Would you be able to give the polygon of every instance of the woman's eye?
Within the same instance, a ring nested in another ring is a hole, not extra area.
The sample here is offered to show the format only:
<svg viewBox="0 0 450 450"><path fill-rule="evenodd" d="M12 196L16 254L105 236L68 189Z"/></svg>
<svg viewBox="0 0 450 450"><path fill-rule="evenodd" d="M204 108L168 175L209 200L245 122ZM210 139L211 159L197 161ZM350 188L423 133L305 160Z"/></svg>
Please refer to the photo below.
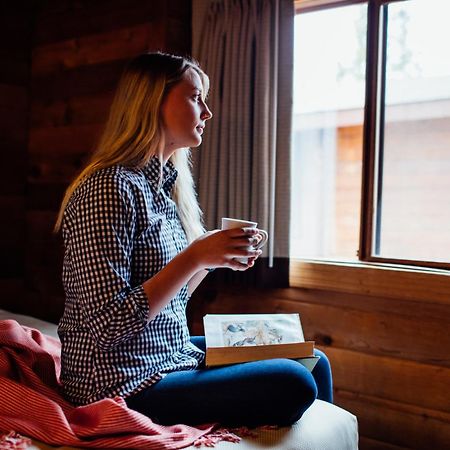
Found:
<svg viewBox="0 0 450 450"><path fill-rule="evenodd" d="M197 94L193 96L194 101L198 102L196 103L200 102L201 98L201 95Z"/></svg>

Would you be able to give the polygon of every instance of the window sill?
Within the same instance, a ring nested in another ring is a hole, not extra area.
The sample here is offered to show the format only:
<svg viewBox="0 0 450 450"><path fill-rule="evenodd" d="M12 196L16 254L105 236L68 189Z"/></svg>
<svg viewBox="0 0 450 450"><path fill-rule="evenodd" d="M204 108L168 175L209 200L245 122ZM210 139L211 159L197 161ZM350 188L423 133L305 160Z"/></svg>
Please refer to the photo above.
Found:
<svg viewBox="0 0 450 450"><path fill-rule="evenodd" d="M296 13L313 11L333 7L337 7L357 3L363 3L368 0L294 0L294 5Z"/></svg>
<svg viewBox="0 0 450 450"><path fill-rule="evenodd" d="M378 263L350 262L340 262L293 259L290 263L290 287L333 291L381 297L405 299L435 303L450 304L450 272L443 270L413 267L409 266L395 266Z"/></svg>

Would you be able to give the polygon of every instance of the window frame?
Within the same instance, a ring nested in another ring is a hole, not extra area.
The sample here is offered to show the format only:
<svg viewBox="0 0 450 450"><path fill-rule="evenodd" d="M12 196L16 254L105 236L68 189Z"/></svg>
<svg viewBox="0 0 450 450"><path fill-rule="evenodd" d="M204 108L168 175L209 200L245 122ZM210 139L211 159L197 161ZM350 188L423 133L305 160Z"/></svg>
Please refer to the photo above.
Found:
<svg viewBox="0 0 450 450"><path fill-rule="evenodd" d="M341 271L353 270L355 286L349 288L350 291L364 292L370 295L381 295L385 293L383 289L376 289L374 284L369 290L363 287L359 275L364 274L380 283L388 283L388 289L393 287L386 274L396 272L407 285L420 274L425 275L420 278L428 290L436 285L436 279L440 280L438 284L438 291L444 294L445 299L450 297L450 262L441 262L388 258L373 255L375 208L379 207L380 195L375 199L382 175L378 170L378 138L383 138L380 128L383 121L383 99L385 76L385 66L387 23L386 9L388 4L406 0L294 0L296 14L361 3L368 4L365 104L363 131L363 144L360 231L358 261L347 262L339 261L325 261L321 259L290 259L290 286L340 290L339 276L335 279L336 283L328 284L320 274L338 273L344 275ZM302 273L310 273L313 266L318 273L314 282L306 280ZM410 297L408 286L404 289L396 285L400 295ZM411 273L411 279L405 273Z"/></svg>

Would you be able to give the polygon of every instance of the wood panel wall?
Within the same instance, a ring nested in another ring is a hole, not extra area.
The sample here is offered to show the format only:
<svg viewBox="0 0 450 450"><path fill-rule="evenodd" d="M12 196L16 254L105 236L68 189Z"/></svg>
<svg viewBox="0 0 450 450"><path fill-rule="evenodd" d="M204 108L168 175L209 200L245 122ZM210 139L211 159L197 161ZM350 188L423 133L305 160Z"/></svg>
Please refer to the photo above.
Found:
<svg viewBox="0 0 450 450"><path fill-rule="evenodd" d="M324 350L330 359L333 371L335 403L349 410L357 416L360 429L360 450L381 449L447 449L450 441L450 397L449 393L450 371L450 304L404 300L387 296L379 297L350 293L295 288L271 290L261 290L223 287L219 288L213 282L207 283L191 298L190 315L193 334L203 334L202 316L207 313L265 313L300 312L306 339L314 340L318 348Z"/></svg>
<svg viewBox="0 0 450 450"><path fill-rule="evenodd" d="M25 251L26 247L23 236L25 235L26 171L26 161L28 129L30 53L33 12L32 5L27 0L19 0L15 2L1 2L0 9L0 153L2 172L0 178L0 211L2 216L0 222L0 295L1 305L5 307L13 305L18 298L23 298L23 283L25 267Z"/></svg>
<svg viewBox="0 0 450 450"><path fill-rule="evenodd" d="M29 46L24 53L31 62L31 74L28 66L23 69L27 75L10 75L16 81L0 89L18 90L25 106L27 85L30 89L29 135L26 152L26 127L11 127L10 140L19 140L11 151L17 156L9 158L11 170L7 175L15 181L21 173L21 182L16 181L14 189L9 181L2 184L0 199L2 210L12 210L18 226L12 225L9 235L1 244L6 249L19 249L8 262L8 270L14 270L14 277L24 279L25 295L17 293L13 295L14 301L4 305L18 312L23 312L56 322L62 313L63 293L61 282L62 247L60 237L51 233L56 214L65 189L86 160L98 137L108 111L114 89L125 63L133 56L151 50L161 50L188 55L191 45L191 3L183 0L95 0L49 0L36 3L37 8L34 12L27 1L24 9L34 16L32 43L19 41L14 45ZM23 14L23 8L14 8L17 15ZM26 117L21 106L21 118Z"/></svg>

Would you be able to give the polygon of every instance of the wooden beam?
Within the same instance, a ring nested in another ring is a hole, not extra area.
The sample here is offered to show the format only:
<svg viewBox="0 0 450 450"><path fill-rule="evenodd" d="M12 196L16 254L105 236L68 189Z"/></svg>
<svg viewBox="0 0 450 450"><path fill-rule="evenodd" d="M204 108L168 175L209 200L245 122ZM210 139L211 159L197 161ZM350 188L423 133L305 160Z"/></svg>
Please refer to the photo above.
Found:
<svg viewBox="0 0 450 450"><path fill-rule="evenodd" d="M29 135L29 152L31 155L56 156L63 158L70 155L76 155L80 156L90 152L98 139L102 128L102 124L86 124L82 125L77 125L57 127L31 128Z"/></svg>
<svg viewBox="0 0 450 450"><path fill-rule="evenodd" d="M118 59L130 59L138 54L163 48L164 44L164 22L147 22L120 29L109 30L105 32L70 39L36 47L33 51L32 62L32 76L41 76L83 66L114 61Z"/></svg>
<svg viewBox="0 0 450 450"><path fill-rule="evenodd" d="M50 102L42 102L34 101L31 106L31 127L34 129L61 126L78 125L101 124L106 121L113 96L113 92L106 92L87 96L78 96L55 100Z"/></svg>
<svg viewBox="0 0 450 450"><path fill-rule="evenodd" d="M337 7L360 3L366 3L368 0L294 0L294 5L296 13L315 11L319 10L333 7Z"/></svg>
<svg viewBox="0 0 450 450"><path fill-rule="evenodd" d="M302 260L292 260L290 270L290 280L291 286L310 289L326 290L391 298L407 299L450 304L450 271L424 270L413 268L394 268L381 265L358 263L338 263Z"/></svg>

